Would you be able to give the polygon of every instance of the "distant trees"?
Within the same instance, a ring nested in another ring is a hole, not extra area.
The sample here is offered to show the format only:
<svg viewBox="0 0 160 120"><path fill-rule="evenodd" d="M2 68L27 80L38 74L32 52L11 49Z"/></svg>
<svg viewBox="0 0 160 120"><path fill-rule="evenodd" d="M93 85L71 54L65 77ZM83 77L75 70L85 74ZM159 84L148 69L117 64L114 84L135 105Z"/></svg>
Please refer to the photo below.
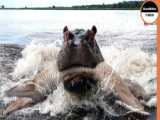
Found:
<svg viewBox="0 0 160 120"><path fill-rule="evenodd" d="M123 9L125 10L140 9L141 5L143 4L144 0L137 0L133 1L125 1L117 3L109 4L102 3L102 4L85 5L82 5L69 7L61 6L63 7L58 7L54 5L53 5L49 7L30 7L24 6L24 8L11 8L14 9L33 9L48 10L115 10L113 9L118 10L123 10ZM6 6L2 5L1 4L0 9L7 9Z"/></svg>
<svg viewBox="0 0 160 120"><path fill-rule="evenodd" d="M72 8L77 9L139 9L140 7L143 3L143 1L125 1L121 2L112 4L104 4L104 3L101 5L88 5L76 6L72 6Z"/></svg>
<svg viewBox="0 0 160 120"><path fill-rule="evenodd" d="M112 7L119 8L140 8L141 4L142 6L143 1L122 1L124 2L120 2L116 4L110 5L109 6L111 9Z"/></svg>
<svg viewBox="0 0 160 120"><path fill-rule="evenodd" d="M0 7L3 9L6 7L3 5Z"/></svg>

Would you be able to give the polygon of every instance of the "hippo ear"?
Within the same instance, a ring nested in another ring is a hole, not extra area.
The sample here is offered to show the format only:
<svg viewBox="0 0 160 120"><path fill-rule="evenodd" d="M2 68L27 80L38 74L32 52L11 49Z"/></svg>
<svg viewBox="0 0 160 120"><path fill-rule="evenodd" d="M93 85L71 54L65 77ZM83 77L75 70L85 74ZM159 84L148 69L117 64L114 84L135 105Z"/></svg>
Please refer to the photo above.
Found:
<svg viewBox="0 0 160 120"><path fill-rule="evenodd" d="M95 25L93 25L91 30L91 32L92 30L95 35L97 33L97 29Z"/></svg>
<svg viewBox="0 0 160 120"><path fill-rule="evenodd" d="M67 26L66 25L63 29L63 33L67 31L69 31Z"/></svg>
<svg viewBox="0 0 160 120"><path fill-rule="evenodd" d="M64 43L65 41L66 43L69 39L69 31L67 26L65 26L63 30Z"/></svg>

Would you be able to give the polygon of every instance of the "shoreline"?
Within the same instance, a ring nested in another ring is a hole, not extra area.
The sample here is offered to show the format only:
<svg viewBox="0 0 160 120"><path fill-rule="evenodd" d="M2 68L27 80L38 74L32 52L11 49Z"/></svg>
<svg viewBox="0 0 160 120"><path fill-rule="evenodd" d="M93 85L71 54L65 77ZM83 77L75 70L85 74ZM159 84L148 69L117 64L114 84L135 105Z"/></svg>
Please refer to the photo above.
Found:
<svg viewBox="0 0 160 120"><path fill-rule="evenodd" d="M119 8L115 9L117 8L113 9L48 9L42 8L43 9L31 8L26 9L20 8L16 9L18 8L7 8L5 9L0 9L1 10L61 10L59 11L64 10L77 10L75 11L79 10L83 10L81 11L86 10L117 10L115 11L120 10L141 10L139 9L117 9Z"/></svg>

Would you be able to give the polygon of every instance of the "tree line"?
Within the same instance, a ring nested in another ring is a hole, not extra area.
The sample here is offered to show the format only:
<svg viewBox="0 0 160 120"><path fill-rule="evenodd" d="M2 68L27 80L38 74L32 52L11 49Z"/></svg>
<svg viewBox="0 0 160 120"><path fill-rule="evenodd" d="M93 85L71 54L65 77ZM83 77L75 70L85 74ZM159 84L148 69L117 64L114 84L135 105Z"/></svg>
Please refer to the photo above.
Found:
<svg viewBox="0 0 160 120"><path fill-rule="evenodd" d="M76 6L72 6L73 8L78 9L140 9L140 8L144 1L125 1L121 2L112 4L108 4L96 5L88 5Z"/></svg>
<svg viewBox="0 0 160 120"><path fill-rule="evenodd" d="M115 10L113 9L122 10L120 9L124 10L122 9L126 10L130 10L134 9L132 10L136 9L134 10L140 9L140 8L144 1L124 1L122 2L110 4L106 4L102 3L104 4L87 5L83 5L68 7L60 7L53 5L50 7L28 7L26 6L22 8L7 8L3 5L2 4L1 9L30 9L35 10L33 9L38 10L36 9L43 10Z"/></svg>

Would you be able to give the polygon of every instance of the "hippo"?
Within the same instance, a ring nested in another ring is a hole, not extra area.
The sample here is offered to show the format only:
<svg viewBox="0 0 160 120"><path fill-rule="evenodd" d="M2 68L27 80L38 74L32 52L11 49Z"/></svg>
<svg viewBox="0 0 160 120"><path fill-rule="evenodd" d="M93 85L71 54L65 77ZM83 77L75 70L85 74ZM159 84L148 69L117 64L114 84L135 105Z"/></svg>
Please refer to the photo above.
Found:
<svg viewBox="0 0 160 120"><path fill-rule="evenodd" d="M124 113L119 115L118 118L126 117L131 116L137 116L134 118L141 116L145 116L145 118L150 115L144 111L144 106L140 99L145 99L145 93L142 88L136 83L132 84L131 82L127 82L121 78L119 74L113 70L111 66L107 64L102 55L101 51L95 38L97 31L96 26L92 26L92 28L86 31L82 29L77 29L71 32L66 25L63 30L63 44L59 53L57 57L57 67L58 71L55 76L52 70L42 70L35 76L33 80L29 80L6 91L5 93L8 97L12 97L16 96L16 100L9 103L3 111L3 115L8 115L20 109L32 106L36 104L45 100L49 94L50 94L57 88L57 84L62 83L66 92L77 97L77 98L82 99L86 96L90 96L96 94L99 89L108 95L105 99L109 101L112 97L116 101L111 105L117 104L126 108L129 112ZM138 85L137 89L133 88Z"/></svg>

